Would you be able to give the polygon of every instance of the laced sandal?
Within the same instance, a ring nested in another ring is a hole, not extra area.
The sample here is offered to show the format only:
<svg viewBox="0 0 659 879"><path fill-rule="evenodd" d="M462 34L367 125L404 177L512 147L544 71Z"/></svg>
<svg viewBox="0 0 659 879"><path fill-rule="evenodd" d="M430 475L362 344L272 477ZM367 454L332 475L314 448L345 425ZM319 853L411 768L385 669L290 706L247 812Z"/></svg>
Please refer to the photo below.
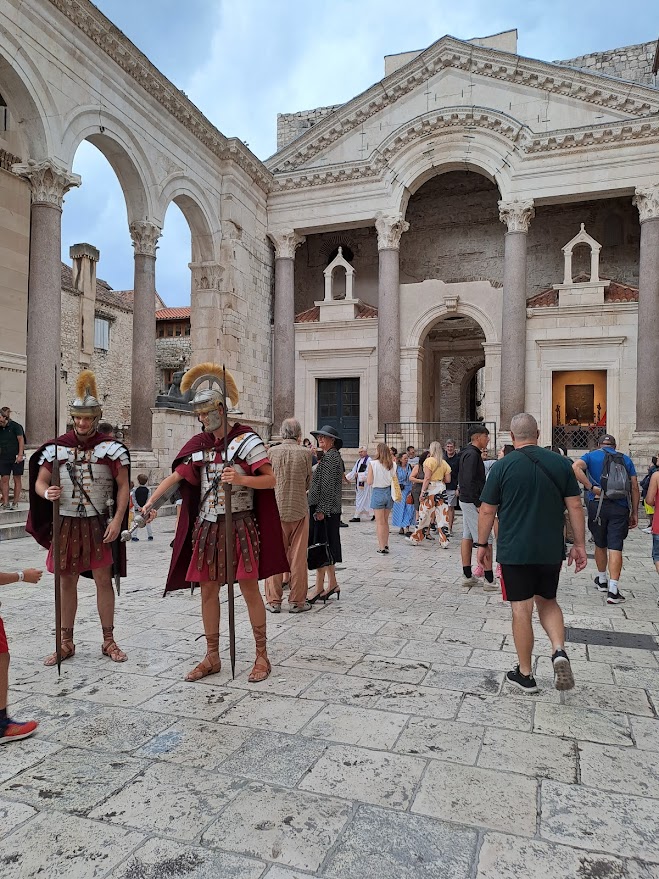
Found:
<svg viewBox="0 0 659 879"><path fill-rule="evenodd" d="M185 682L195 682L207 676L214 674L219 673L221 669L221 661L218 653L208 653L203 659L193 670L186 675ZM210 658L216 656L216 660Z"/></svg>
<svg viewBox="0 0 659 879"><path fill-rule="evenodd" d="M248 683L256 683L264 681L270 675L272 668L266 652L267 639L266 634L266 625L256 626L252 626L255 639L256 651L256 659L252 670L248 678Z"/></svg>
<svg viewBox="0 0 659 879"><path fill-rule="evenodd" d="M75 645L72 639L72 629L71 632L71 637L63 637L61 643L61 662L71 658L75 655ZM57 666L57 653L55 652L44 660L44 666L49 667Z"/></svg>
<svg viewBox="0 0 659 879"><path fill-rule="evenodd" d="M118 663L126 661L128 657L119 647L114 640L112 627L104 627L103 630L104 641L102 645L102 654L108 657L114 662Z"/></svg>

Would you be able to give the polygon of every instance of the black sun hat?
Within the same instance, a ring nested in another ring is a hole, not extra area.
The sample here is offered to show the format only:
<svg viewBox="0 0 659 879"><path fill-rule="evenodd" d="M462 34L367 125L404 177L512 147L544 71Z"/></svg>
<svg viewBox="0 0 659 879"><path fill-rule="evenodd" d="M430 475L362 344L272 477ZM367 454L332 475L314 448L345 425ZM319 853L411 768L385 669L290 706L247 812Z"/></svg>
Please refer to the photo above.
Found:
<svg viewBox="0 0 659 879"><path fill-rule="evenodd" d="M342 448L343 444L343 441L338 432L333 426L325 425L317 431L310 431L311 435L318 439L319 436L325 436L334 440L334 446L337 450Z"/></svg>

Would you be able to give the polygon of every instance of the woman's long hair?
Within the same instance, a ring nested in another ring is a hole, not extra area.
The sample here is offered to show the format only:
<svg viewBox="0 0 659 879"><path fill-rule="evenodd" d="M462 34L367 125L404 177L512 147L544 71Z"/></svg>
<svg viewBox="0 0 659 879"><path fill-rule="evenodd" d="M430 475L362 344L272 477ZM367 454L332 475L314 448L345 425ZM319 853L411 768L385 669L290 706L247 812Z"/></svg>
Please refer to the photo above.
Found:
<svg viewBox="0 0 659 879"><path fill-rule="evenodd" d="M390 447L384 443L377 443L377 450L376 459L386 470L390 470L393 466L393 456Z"/></svg>
<svg viewBox="0 0 659 879"><path fill-rule="evenodd" d="M434 458L438 462L443 461L443 452L442 448L441 443L437 441L430 442L429 451L429 455Z"/></svg>

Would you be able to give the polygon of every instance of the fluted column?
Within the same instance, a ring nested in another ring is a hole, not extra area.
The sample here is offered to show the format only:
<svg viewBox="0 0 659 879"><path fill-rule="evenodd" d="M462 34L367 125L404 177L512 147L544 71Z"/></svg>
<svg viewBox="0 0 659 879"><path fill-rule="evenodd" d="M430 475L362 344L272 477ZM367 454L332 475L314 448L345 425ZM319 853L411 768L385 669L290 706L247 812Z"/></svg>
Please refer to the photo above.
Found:
<svg viewBox="0 0 659 879"><path fill-rule="evenodd" d="M273 364L273 434L278 434L282 420L295 414L295 369L294 296L295 292L294 279L295 251L307 239L292 230L281 230L267 233L275 247L274 339Z"/></svg>
<svg viewBox="0 0 659 879"><path fill-rule="evenodd" d="M401 235L409 229L409 223L403 219L402 215L388 216L380 214L376 219L375 224L378 240L379 262L378 287L378 432L384 432L385 424L400 422L400 316L399 293L399 251Z"/></svg>
<svg viewBox="0 0 659 879"><path fill-rule="evenodd" d="M156 360L155 275L156 249L161 230L158 226L147 221L137 221L129 224L134 250L133 342L132 351L131 424L131 448L135 450L152 450L152 411L156 397L156 383L155 364Z"/></svg>
<svg viewBox="0 0 659 879"><path fill-rule="evenodd" d="M637 358L636 404L636 432L659 432L659 358L657 354L657 331L659 327L659 183L649 187L637 188L632 202L638 207L641 227L640 246Z"/></svg>
<svg viewBox="0 0 659 879"><path fill-rule="evenodd" d="M81 176L69 172L48 158L40 163L33 160L11 166L13 172L29 181L31 186L31 214L28 301L26 396L26 432L30 445L39 445L52 436L55 429L55 403L59 388L59 372L61 364L61 218L64 195L71 187L81 185Z"/></svg>
<svg viewBox="0 0 659 879"><path fill-rule="evenodd" d="M508 226L505 237L501 352L500 403L500 428L505 431L509 430L512 417L525 410L526 325L527 271L527 235L530 222L535 214L532 200L516 200L508 202L499 201L500 220Z"/></svg>

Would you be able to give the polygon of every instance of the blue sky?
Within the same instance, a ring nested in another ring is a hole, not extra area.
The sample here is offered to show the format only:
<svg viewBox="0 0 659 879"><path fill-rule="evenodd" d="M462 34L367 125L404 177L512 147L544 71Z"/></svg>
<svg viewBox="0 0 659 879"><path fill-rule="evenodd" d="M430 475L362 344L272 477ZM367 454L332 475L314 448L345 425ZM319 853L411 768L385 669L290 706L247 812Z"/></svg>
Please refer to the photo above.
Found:
<svg viewBox="0 0 659 879"><path fill-rule="evenodd" d="M263 160L275 151L277 114L345 102L383 77L383 55L424 48L446 33L465 40L517 27L519 54L550 61L653 40L659 36L659 4L650 0L582 0L581 4L566 0L502 0L463 0L462 4L441 0L225 0L95 0L98 7L185 93L226 136L240 137ZM102 252L98 273L117 290L133 287L133 256L122 193L109 165L95 148L84 142L77 152L73 169L83 177L82 187L67 194L63 216L62 259L68 262L69 245L86 240ZM187 305L190 298L190 232L178 207L169 206L157 258L157 290L168 305Z"/></svg>

